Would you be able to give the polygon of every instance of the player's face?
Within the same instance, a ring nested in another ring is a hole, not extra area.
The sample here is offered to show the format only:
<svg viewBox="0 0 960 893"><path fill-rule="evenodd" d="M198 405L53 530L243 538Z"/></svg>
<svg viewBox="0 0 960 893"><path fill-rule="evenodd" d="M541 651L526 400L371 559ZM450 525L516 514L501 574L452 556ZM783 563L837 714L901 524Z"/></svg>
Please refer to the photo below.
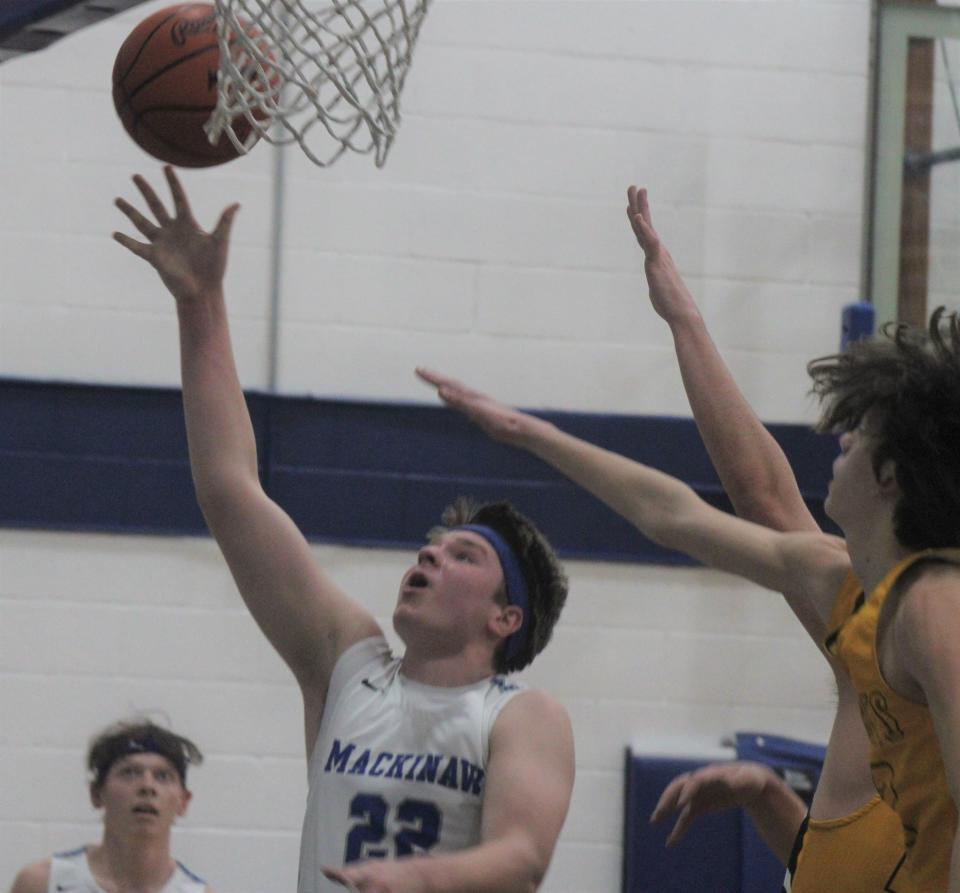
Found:
<svg viewBox="0 0 960 893"><path fill-rule="evenodd" d="M184 787L179 774L171 762L161 755L152 753L139 753L121 757L112 764L102 785L93 795L94 805L103 808L105 823L146 833L168 830L176 818L184 814L191 795Z"/></svg>
<svg viewBox="0 0 960 893"><path fill-rule="evenodd" d="M420 550L416 565L408 570L402 579L394 620L395 629L409 645L411 635L426 631L435 635L437 642L454 649L468 637L483 635L493 615L501 609L495 597L503 584L503 573L496 553L483 537L470 531L453 530L438 537Z"/></svg>
<svg viewBox="0 0 960 893"><path fill-rule="evenodd" d="M828 516L844 529L850 524L868 517L869 513L876 511L878 495L880 490L874 469L872 456L875 444L869 433L869 419L864 419L856 429L844 433L840 439L840 453L833 463L833 473L824 506Z"/></svg>

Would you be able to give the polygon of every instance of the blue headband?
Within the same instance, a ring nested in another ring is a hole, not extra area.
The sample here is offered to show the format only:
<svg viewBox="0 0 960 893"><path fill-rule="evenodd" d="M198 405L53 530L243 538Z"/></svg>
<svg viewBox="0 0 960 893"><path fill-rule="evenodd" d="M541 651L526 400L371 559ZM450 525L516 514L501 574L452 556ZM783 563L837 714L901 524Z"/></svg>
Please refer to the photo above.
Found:
<svg viewBox="0 0 960 893"><path fill-rule="evenodd" d="M118 760L126 756L144 753L153 753L165 758L174 766L180 777L182 784L186 785L187 760L183 753L170 745L160 741L148 732L147 733L125 737L119 737L111 743L108 753L97 768L95 782L97 787L102 786L111 767Z"/></svg>
<svg viewBox="0 0 960 893"><path fill-rule="evenodd" d="M477 534L485 539L495 551L500 563L504 577L507 601L511 605L519 607L522 611L522 625L506 639L505 656L510 661L525 643L529 627L530 615L527 585L519 563L513 550L502 536L489 526L473 524L458 525L454 530L466 530Z"/></svg>

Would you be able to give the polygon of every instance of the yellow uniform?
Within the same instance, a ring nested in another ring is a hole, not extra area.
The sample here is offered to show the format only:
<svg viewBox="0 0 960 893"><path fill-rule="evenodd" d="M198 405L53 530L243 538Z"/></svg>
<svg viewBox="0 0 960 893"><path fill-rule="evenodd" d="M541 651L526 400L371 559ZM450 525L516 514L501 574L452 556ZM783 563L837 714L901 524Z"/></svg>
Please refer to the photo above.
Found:
<svg viewBox="0 0 960 893"><path fill-rule="evenodd" d="M958 813L950 794L930 712L927 706L897 694L885 681L880 672L876 646L878 621L885 601L903 572L919 560L946 560L960 563L960 550L927 550L902 560L890 570L867 599L860 591L827 640L827 648L842 661L859 695L861 714L871 742L870 757L872 774L878 793L900 818L906 851L885 888L893 893L943 893L947 888L951 855Z"/></svg>
<svg viewBox="0 0 960 893"><path fill-rule="evenodd" d="M788 871L789 893L881 893L890 889L888 883L902 860L904 851L902 827L898 815L877 795L851 814L834 819L825 820L807 819L803 824L792 854ZM852 612L862 589L851 572L841 587L835 600L830 621L830 629L837 628Z"/></svg>
<svg viewBox="0 0 960 893"><path fill-rule="evenodd" d="M830 820L808 819L801 830L789 868L790 884L786 889L791 893L880 893L890 889L887 885L903 857L903 837L899 818L877 795L852 814Z"/></svg>

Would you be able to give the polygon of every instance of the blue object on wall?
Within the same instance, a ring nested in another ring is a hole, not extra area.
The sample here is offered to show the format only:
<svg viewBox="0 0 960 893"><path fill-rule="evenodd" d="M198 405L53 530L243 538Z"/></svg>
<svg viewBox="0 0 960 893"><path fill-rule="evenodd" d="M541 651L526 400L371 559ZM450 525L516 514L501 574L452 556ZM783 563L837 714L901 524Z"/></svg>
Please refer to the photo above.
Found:
<svg viewBox="0 0 960 893"><path fill-rule="evenodd" d="M624 853L622 893L736 893L740 888L740 846L742 830L739 811L727 811L703 817L679 843L668 849L665 844L674 820L669 818L657 825L649 825L649 818L663 790L674 777L708 764L703 760L639 755L627 748L626 759Z"/></svg>
<svg viewBox="0 0 960 893"><path fill-rule="evenodd" d="M875 314L873 305L867 302L858 302L845 305L842 311L840 350L845 350L849 344L873 336L875 323Z"/></svg>
<svg viewBox="0 0 960 893"><path fill-rule="evenodd" d="M729 810L700 818L679 844L669 849L664 846L675 816L654 827L647 821L663 790L675 776L715 761L704 759L641 755L628 748L626 756L624 844L622 893L775 893L780 890L786 869L764 844L743 810ZM766 734L742 733L736 734L736 758L769 764L808 804L819 779L825 748L821 745Z"/></svg>

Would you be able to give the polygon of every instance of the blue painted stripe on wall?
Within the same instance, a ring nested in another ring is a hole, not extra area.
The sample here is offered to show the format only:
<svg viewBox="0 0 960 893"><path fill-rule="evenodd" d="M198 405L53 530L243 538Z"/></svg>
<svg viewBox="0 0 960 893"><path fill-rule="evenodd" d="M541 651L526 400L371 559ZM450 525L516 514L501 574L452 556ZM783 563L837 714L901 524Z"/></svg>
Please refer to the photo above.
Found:
<svg viewBox="0 0 960 893"><path fill-rule="evenodd" d="M306 399L250 393L247 397L257 439L265 488L313 541L405 548L419 544L446 504L461 494L483 499L507 498L537 522L566 557L680 563L686 560L649 542L607 508L528 454L493 443L458 415L437 406ZM179 390L83 385L0 379L0 525L7 527L157 534L203 534L206 529L193 497ZM693 424L689 419L554 412L541 414L567 431L681 477L711 504L730 509ZM822 502L836 449L835 441L797 425L770 426L791 459L810 509L823 522Z"/></svg>

